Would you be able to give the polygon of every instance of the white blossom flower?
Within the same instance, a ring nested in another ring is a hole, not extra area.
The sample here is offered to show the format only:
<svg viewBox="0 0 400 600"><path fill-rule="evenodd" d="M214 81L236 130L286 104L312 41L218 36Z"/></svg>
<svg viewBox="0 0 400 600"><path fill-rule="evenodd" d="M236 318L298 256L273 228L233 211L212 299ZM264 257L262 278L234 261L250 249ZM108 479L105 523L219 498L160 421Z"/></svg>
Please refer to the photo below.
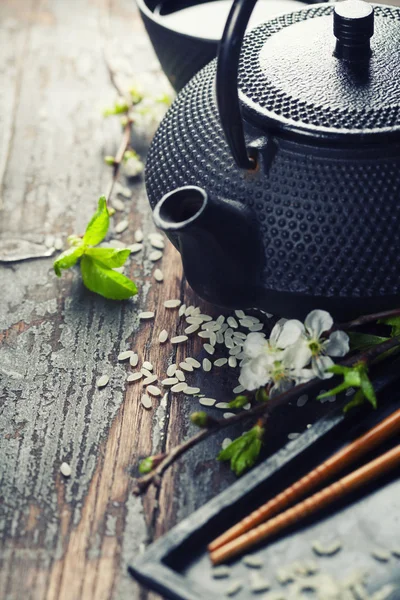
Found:
<svg viewBox="0 0 400 600"><path fill-rule="evenodd" d="M296 342L302 333L304 327L300 321L280 319L275 325L271 332L270 338L267 340L264 334L253 332L248 335L243 348L244 355L239 382L249 391L260 388L268 383L273 383L276 385L280 382L278 387L281 388L288 377L283 373L280 372L280 366L284 355L285 349Z"/></svg>
<svg viewBox="0 0 400 600"><path fill-rule="evenodd" d="M314 310L308 314L305 320L305 329L303 334L294 345L287 350L288 358L298 368L305 367L311 360L311 368L315 377L322 379L330 378L334 375L326 370L334 364L330 356L336 357L343 356L349 351L349 337L344 331L336 331L331 334L328 339L323 339L324 332L329 331L333 325L333 320L331 316L328 312L321 310Z"/></svg>

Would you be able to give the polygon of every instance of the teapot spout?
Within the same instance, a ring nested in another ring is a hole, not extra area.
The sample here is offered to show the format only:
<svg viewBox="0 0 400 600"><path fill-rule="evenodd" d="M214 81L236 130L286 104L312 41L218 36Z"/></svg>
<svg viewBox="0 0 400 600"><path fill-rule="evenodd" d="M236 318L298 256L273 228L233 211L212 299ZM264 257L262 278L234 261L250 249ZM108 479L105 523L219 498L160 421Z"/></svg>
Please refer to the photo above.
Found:
<svg viewBox="0 0 400 600"><path fill-rule="evenodd" d="M218 305L233 308L247 307L255 305L257 290L261 284L264 261L264 251L258 224L251 210L239 202L212 198L204 189L194 186L185 186L168 193L155 206L153 217L157 227L164 231L181 254L186 278L193 289L204 299Z"/></svg>

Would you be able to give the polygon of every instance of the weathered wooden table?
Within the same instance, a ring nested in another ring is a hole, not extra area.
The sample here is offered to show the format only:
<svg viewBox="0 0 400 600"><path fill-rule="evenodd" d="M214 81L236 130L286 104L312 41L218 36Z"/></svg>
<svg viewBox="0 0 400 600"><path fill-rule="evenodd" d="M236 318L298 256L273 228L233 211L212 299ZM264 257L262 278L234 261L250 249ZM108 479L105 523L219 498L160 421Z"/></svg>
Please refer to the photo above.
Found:
<svg viewBox="0 0 400 600"><path fill-rule="evenodd" d="M137 281L140 291L136 300L123 303L109 302L84 290L78 271L65 272L60 280L53 274L52 257L0 265L0 526L2 541L0 553L0 598L65 600L156 597L147 594L127 575L127 565L145 545L196 509L233 479L227 468L216 463L214 456L223 434L171 469L158 492L153 489L142 500L133 496L131 470L141 457L175 444L188 434L189 402L172 400L147 412L140 404L140 385L126 385L127 364L117 362L118 351L131 348L139 352L141 360L150 359L156 371L164 374L173 349L161 349L157 338L162 327L173 330L177 312L164 309L163 300L177 297L202 306L182 281L181 263L178 254L169 243L162 260L165 282L157 285L151 275L154 264L136 254L129 262L128 274ZM102 156L115 153L121 134L117 120L104 121L100 111L116 97L103 58L103 46L120 58L121 68L145 77L147 84L156 88L162 77L133 0L3 0L0 5L1 72L0 105L0 238L16 237L41 242L46 235L62 236L82 232L111 176ZM133 242L133 232L140 227L146 232L154 229L142 181L132 186L132 199L126 201L127 211L114 217L114 224L129 214L129 229L117 238L128 244ZM148 309L157 311L155 323L138 323L137 312ZM99 391L95 380L105 372L111 376L109 386ZM60 474L61 462L69 462L73 471L69 480Z"/></svg>

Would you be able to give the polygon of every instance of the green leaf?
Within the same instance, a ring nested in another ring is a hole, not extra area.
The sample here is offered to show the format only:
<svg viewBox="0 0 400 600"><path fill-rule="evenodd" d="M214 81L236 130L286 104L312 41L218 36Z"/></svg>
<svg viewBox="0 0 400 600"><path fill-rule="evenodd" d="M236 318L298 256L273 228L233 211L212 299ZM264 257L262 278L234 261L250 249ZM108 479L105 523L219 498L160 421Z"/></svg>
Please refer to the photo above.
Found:
<svg viewBox="0 0 400 600"><path fill-rule="evenodd" d="M91 256L83 255L81 262L81 270L84 284L90 290L112 300L125 300L137 293L137 288L134 282L122 274L112 270L93 260Z"/></svg>
<svg viewBox="0 0 400 600"><path fill-rule="evenodd" d="M265 402L269 400L269 396L264 387L263 387L259 389L258 389L255 395L255 398L257 402Z"/></svg>
<svg viewBox="0 0 400 600"><path fill-rule="evenodd" d="M362 390L358 390L353 399L344 406L343 411L346 414L352 409L362 405L365 404L366 400L363 393L362 394Z"/></svg>
<svg viewBox="0 0 400 600"><path fill-rule="evenodd" d="M361 381L361 376L360 371L361 365L356 365L352 367L348 367L339 365L334 365L327 370L335 374L343 375L344 381L340 384L334 388L318 396L317 399L321 399L338 394L343 391L351 387L360 387Z"/></svg>
<svg viewBox="0 0 400 600"><path fill-rule="evenodd" d="M149 473L153 470L154 466L153 456L152 458L151 456L142 460L139 466L139 471L141 474L145 474Z"/></svg>
<svg viewBox="0 0 400 600"><path fill-rule="evenodd" d="M112 116L113 115L117 115L128 112L129 108L128 104L127 103L124 99L120 99L115 102L115 103L113 107L111 107L104 109L103 114L104 117Z"/></svg>
<svg viewBox="0 0 400 600"><path fill-rule="evenodd" d="M246 405L249 401L248 397L244 395L238 395L237 397L230 402L229 403L229 407L235 409L239 409Z"/></svg>
<svg viewBox="0 0 400 600"><path fill-rule="evenodd" d="M74 246L68 249L58 256L58 258L54 261L53 266L55 272L58 277L62 276L61 275L61 269L67 269L75 265L84 252L84 245L82 244L79 246Z"/></svg>
<svg viewBox="0 0 400 600"><path fill-rule="evenodd" d="M229 461L231 469L239 476L246 470L252 467L255 463L258 457L262 447L262 441L265 429L257 425L250 430L235 440L219 453L218 460L223 461Z"/></svg>
<svg viewBox="0 0 400 600"><path fill-rule="evenodd" d="M379 344L388 340L390 338L373 335L355 332L349 332L350 346L352 351L357 350L365 350L375 345Z"/></svg>
<svg viewBox="0 0 400 600"><path fill-rule="evenodd" d="M361 390L366 399L367 399L376 410L377 407L377 400L374 388L366 373L362 375L361 380Z"/></svg>
<svg viewBox="0 0 400 600"><path fill-rule="evenodd" d="M93 246L99 244L105 237L107 233L109 225L109 214L105 196L100 196L98 203L98 208L96 212L92 217L86 229L83 239L85 244Z"/></svg>
<svg viewBox="0 0 400 600"><path fill-rule="evenodd" d="M396 337L394 336L400 335L400 316L393 316L395 317L391 317L384 319L379 320L378 323L387 325L391 326L391 337Z"/></svg>
<svg viewBox="0 0 400 600"><path fill-rule="evenodd" d="M87 248L85 254L92 257L95 261L100 263L105 266L111 268L116 268L120 267L124 265L131 251L130 249L101 248Z"/></svg>

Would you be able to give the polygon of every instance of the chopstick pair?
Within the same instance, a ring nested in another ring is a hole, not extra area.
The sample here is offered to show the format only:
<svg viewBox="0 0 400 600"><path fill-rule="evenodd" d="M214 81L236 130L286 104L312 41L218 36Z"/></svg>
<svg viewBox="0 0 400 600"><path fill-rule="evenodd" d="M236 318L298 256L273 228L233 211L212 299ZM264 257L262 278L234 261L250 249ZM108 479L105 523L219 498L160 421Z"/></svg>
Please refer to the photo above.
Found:
<svg viewBox="0 0 400 600"><path fill-rule="evenodd" d="M400 445L311 496L289 508L293 504L324 482L400 431L400 408L365 434L337 453L308 474L224 533L208 546L212 563L216 565L228 560L258 543L271 537L297 521L325 507L354 490L388 472L400 464Z"/></svg>

